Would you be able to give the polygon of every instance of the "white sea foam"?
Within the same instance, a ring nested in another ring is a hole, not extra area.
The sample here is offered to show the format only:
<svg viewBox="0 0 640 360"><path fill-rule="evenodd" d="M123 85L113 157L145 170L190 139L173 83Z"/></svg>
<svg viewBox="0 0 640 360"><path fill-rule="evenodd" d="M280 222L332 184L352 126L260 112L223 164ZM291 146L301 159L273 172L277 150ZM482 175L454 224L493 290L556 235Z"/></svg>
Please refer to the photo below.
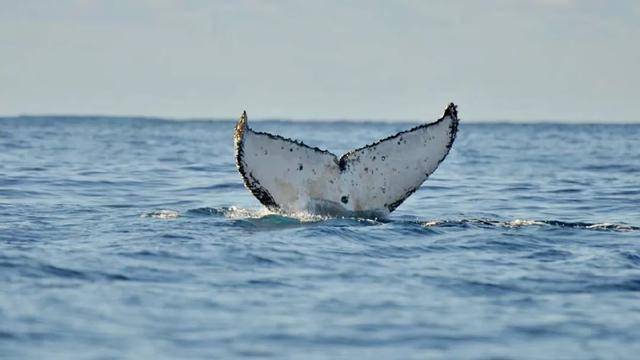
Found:
<svg viewBox="0 0 640 360"><path fill-rule="evenodd" d="M286 212L277 212L271 211L265 208L255 209L249 209L232 206L231 207L219 209L220 211L225 218L234 219L258 219L270 216L280 216L297 220L301 222L315 222L327 220L329 217L303 212L294 212L290 213Z"/></svg>
<svg viewBox="0 0 640 360"><path fill-rule="evenodd" d="M431 227L440 225L444 223L444 221L435 220L431 220L431 221L424 222L422 225L425 227Z"/></svg>
<svg viewBox="0 0 640 360"><path fill-rule="evenodd" d="M445 224L459 225L468 224L480 226L487 226L511 228L520 228L530 226L551 226L571 228L579 228L591 230L635 231L640 229L640 228L629 225L609 223L599 223L591 224L566 222L551 220L537 220L517 219L509 221L503 221L484 219L465 219L461 220L431 220L423 222L421 225L425 227L433 227Z"/></svg>
<svg viewBox="0 0 640 360"><path fill-rule="evenodd" d="M526 226L533 226L531 225L540 226L548 225L545 223L540 221L532 220L519 219L515 219L515 220L507 222L502 222L501 225L508 227L516 228Z"/></svg>
<svg viewBox="0 0 640 360"><path fill-rule="evenodd" d="M169 210L164 209L160 210L156 210L146 213L142 214L141 217L147 218L154 218L159 219L170 220L178 218L180 216L178 212L173 210Z"/></svg>
<svg viewBox="0 0 640 360"><path fill-rule="evenodd" d="M607 223L600 223L596 224L593 224L585 227L588 229L599 230L611 230L611 229L619 231L630 231L637 230L637 228L632 226L619 224Z"/></svg>

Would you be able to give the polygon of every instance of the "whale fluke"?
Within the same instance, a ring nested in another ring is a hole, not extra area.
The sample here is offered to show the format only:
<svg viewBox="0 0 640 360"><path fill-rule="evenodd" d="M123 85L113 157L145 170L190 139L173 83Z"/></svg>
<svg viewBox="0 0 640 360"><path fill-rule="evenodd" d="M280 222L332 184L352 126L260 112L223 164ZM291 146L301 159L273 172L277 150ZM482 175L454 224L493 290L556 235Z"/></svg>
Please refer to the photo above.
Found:
<svg viewBox="0 0 640 360"><path fill-rule="evenodd" d="M344 154L340 158L328 151L306 145L302 142L263 132L255 132L248 126L246 111L242 115L236 126L234 135L237 167L243 178L245 185L263 205L270 209L288 212L308 212L316 214L349 215L372 217L383 217L393 211L408 197L433 173L449 152L455 138L459 122L456 105L450 103L441 119L431 123L420 125Z"/></svg>

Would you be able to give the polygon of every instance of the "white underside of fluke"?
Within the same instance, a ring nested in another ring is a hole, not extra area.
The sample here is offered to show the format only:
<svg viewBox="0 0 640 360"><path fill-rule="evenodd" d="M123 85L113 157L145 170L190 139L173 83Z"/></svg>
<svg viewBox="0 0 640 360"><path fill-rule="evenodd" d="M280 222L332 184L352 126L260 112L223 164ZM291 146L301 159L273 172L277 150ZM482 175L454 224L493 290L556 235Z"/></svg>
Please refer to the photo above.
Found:
<svg viewBox="0 0 640 360"><path fill-rule="evenodd" d="M389 137L367 146L348 152L339 158L327 151L305 145L300 142L267 133L256 132L248 127L245 112L236 126L235 141L237 165L247 187L269 209L287 212L308 212L314 214L349 215L384 217L398 206L422 184L446 156L455 138L458 122L456 107L451 103L442 118L433 123L425 124Z"/></svg>

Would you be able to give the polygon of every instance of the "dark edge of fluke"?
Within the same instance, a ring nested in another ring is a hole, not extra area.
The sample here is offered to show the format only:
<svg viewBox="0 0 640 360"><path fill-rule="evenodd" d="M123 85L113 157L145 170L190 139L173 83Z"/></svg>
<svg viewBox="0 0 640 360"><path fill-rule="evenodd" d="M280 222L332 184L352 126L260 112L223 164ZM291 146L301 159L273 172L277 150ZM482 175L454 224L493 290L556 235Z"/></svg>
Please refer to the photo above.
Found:
<svg viewBox="0 0 640 360"><path fill-rule="evenodd" d="M422 128L427 128L436 124L444 120L448 116L452 118L452 123L450 127L450 138L447 146L447 150L443 157L437 163L436 170L448 155L451 149L457 134L459 121L457 107L454 103L450 103L446 109L442 117L433 123L420 125L410 130L401 132L395 135L381 141L394 138L402 134ZM387 206L389 212L392 212L410 196L421 187L424 182L408 191L399 199ZM429 178L430 174L426 174L425 182Z"/></svg>
<svg viewBox="0 0 640 360"><path fill-rule="evenodd" d="M247 115L245 110L242 115L235 128L234 141L236 156L236 163L238 170L242 176L246 188L250 190L255 197L265 206L270 210L278 210L279 206L275 201L270 193L263 187L257 179L255 179L251 173L247 173L243 159L244 153L243 143L244 141L244 134L247 130L252 131L247 125Z"/></svg>

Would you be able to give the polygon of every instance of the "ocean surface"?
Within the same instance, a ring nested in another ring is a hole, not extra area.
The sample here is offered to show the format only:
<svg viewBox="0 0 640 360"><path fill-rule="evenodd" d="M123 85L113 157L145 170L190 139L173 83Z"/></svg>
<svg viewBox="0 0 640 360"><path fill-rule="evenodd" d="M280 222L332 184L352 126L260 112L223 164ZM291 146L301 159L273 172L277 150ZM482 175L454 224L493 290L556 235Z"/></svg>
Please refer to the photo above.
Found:
<svg viewBox="0 0 640 360"><path fill-rule="evenodd" d="M0 359L206 358L377 359L473 358L536 359L635 359L640 353L640 125L468 124L463 119L451 153L421 189L384 220L269 214L244 187L234 163L231 121L166 121L157 119L36 117L0 119ZM384 123L251 121L252 128L296 138L339 154L415 125L407 123Z"/></svg>

